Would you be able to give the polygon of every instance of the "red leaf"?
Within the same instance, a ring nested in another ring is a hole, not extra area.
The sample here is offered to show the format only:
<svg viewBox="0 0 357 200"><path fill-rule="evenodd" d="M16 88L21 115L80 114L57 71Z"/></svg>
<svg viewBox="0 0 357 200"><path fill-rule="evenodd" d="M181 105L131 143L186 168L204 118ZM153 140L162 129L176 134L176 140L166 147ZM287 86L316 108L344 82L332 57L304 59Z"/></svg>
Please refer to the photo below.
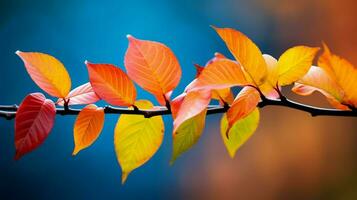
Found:
<svg viewBox="0 0 357 200"><path fill-rule="evenodd" d="M56 109L54 103L50 100L45 98L44 94L38 93L32 93L25 98L19 107L16 115L15 122L15 142L16 152L15 159L18 159L25 154L33 150L42 144L49 134L53 127L56 113Z"/></svg>
<svg viewBox="0 0 357 200"><path fill-rule="evenodd" d="M102 99L113 105L120 106L133 106L136 96L136 91L133 83L125 73L119 68L113 65L109 64L96 64L90 63L86 61L87 66L89 74L90 82L96 94Z"/></svg>
<svg viewBox="0 0 357 200"><path fill-rule="evenodd" d="M67 100L69 99L70 100L68 105L82 105L91 104L96 102L100 100L100 98L94 91L90 83L88 82L74 89L69 93L65 99ZM62 106L65 104L64 103L63 99L57 99L59 100L55 103L58 105Z"/></svg>

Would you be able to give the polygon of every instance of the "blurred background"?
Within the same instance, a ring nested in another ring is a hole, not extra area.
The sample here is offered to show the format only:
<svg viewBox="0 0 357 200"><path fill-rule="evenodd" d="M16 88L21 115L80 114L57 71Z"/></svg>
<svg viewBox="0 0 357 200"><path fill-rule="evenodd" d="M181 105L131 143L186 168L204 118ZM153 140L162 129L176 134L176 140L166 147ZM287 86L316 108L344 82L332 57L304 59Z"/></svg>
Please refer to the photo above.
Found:
<svg viewBox="0 0 357 200"><path fill-rule="evenodd" d="M164 116L166 128L164 141L160 149L150 161L130 175L126 184L122 186L120 182L121 170L116 160L113 144L113 130L118 116L107 115L104 129L98 140L89 148L72 157L73 143L72 130L75 116L57 116L55 128L42 146L18 161L14 161L14 121L0 120L0 199L166 199L357 199L357 119L344 117L311 117L305 113L285 108L267 107L261 110L261 121L258 129L248 142L239 150L234 159L230 159L219 134L220 115L208 117L205 131L201 139L193 149L179 158L173 166L169 167L172 145L172 122L170 117ZM123 68L123 59L128 43L125 35L129 33L138 38L159 41L168 45L176 54L183 70L183 77L173 96L178 95L195 76L194 63L204 64L217 51L231 57L223 43L209 25L235 28L245 33L257 43L263 52L277 57L290 46L302 44L318 47L323 40L331 47L332 51L346 58L357 66L357 19L356 4L355 0L302 0L298 1L280 0L234 0L120 1L94 0L90 1L57 0L49 1L1 0L0 5L0 104L20 103L27 93L41 91L32 81L24 69L22 61L14 54L15 50L44 52L55 56L64 63L72 77L73 88L88 81L84 61L113 63ZM288 86L283 92L290 98L314 105L329 106L319 93L305 99L292 94ZM151 95L137 87L140 98L155 100Z"/></svg>

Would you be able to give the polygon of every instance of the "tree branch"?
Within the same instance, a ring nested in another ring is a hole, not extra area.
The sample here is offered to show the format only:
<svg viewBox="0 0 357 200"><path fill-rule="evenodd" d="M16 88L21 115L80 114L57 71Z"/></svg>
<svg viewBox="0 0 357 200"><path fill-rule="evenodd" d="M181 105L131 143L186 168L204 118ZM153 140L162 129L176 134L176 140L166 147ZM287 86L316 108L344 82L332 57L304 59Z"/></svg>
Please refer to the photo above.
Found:
<svg viewBox="0 0 357 200"><path fill-rule="evenodd" d="M268 106L277 106L286 107L306 112L311 114L311 116L340 116L357 117L357 110L342 110L323 108L311 106L303 104L285 98L280 100L263 99L257 106L261 108ZM109 106L104 106L104 112L108 114L125 114L142 115L148 118L155 116L164 115L168 115L172 112L165 106L158 106L154 109L148 110L133 109L117 107ZM15 118L18 107L17 105L0 105L0 117L10 120ZM222 106L216 105L209 105L207 108L207 115L211 114L224 113L229 109L229 105ZM81 109L75 109L68 107L66 108L56 108L56 113L59 115L78 115Z"/></svg>

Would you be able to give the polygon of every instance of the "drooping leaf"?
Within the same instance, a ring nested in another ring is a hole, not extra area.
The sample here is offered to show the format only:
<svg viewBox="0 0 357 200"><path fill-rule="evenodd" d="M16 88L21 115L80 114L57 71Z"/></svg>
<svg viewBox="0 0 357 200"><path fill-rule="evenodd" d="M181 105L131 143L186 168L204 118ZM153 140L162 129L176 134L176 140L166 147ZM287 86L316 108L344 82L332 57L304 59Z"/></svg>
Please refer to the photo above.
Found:
<svg viewBox="0 0 357 200"><path fill-rule="evenodd" d="M96 64L90 63L86 61L86 64L88 69L90 82L96 94L102 99L113 105L120 106L133 106L136 96L136 92L135 87L133 83L125 73L119 68L113 65L109 64Z"/></svg>
<svg viewBox="0 0 357 200"><path fill-rule="evenodd" d="M253 87L245 86L240 92L237 96L230 108L229 108L227 112L228 126L226 134L229 138L229 134L228 134L230 129L236 122L250 114L257 106L260 100L260 95L258 91L254 88Z"/></svg>
<svg viewBox="0 0 357 200"><path fill-rule="evenodd" d="M196 88L219 89L227 88L235 86L248 84L241 69L240 65L236 62L226 59L221 59L207 65L201 73L197 80L198 82Z"/></svg>
<svg viewBox="0 0 357 200"><path fill-rule="evenodd" d="M282 54L278 61L278 83L281 87L282 86L288 85L296 81L305 75L309 70L316 55L319 50L319 48L315 48L304 46L297 46L289 49Z"/></svg>
<svg viewBox="0 0 357 200"><path fill-rule="evenodd" d="M66 100L70 100L69 101L68 105L82 105L91 104L96 102L100 100L100 98L94 91L90 83L88 82L72 90L65 98ZM64 100L62 99L58 99L56 103L57 105L64 106Z"/></svg>
<svg viewBox="0 0 357 200"><path fill-rule="evenodd" d="M324 71L324 69L318 67L312 66L307 74L295 83L294 88L293 86L292 91L300 95L306 96L311 94L315 91L322 93L327 98L331 105L338 109L347 109L349 108L339 103L342 102L344 93L337 83Z"/></svg>
<svg viewBox="0 0 357 200"><path fill-rule="evenodd" d="M197 115L185 121L177 128L176 132L173 133L173 150L172 157L170 163L171 164L173 164L176 159L183 153L187 151L196 144L200 137L204 129L205 123L206 114L207 108L202 111Z"/></svg>
<svg viewBox="0 0 357 200"><path fill-rule="evenodd" d="M261 85L265 80L267 74L267 68L261 52L257 46L246 36L242 33L234 29L230 28L221 28L213 27L225 43L228 48L237 61L241 64L245 71L247 75L246 77L248 81L256 86Z"/></svg>
<svg viewBox="0 0 357 200"><path fill-rule="evenodd" d="M178 61L175 55L168 47L163 44L157 42L142 40L137 39L130 35L128 35L129 45L125 57L125 66L128 73L129 77L135 81L138 85L154 95L163 95L167 93L172 91L178 84L180 80L181 76L181 69Z"/></svg>
<svg viewBox="0 0 357 200"><path fill-rule="evenodd" d="M126 115L124 114L120 116L115 129L114 143L118 161L122 169L122 183L125 182L129 174L133 170L139 167L148 161L156 152L162 143L164 131L164 124L161 116L157 116L149 118L145 118L144 116L140 115ZM152 103L146 100L139 100L135 102L136 106L141 109L152 109L153 107Z"/></svg>
<svg viewBox="0 0 357 200"><path fill-rule="evenodd" d="M174 125L173 132L175 133L181 125L183 123L187 120L197 115L203 111L204 110L205 110L209 103L211 98L211 94L210 90L207 90L203 89L201 90L197 90L188 92L181 103L179 107L175 118L174 119Z"/></svg>
<svg viewBox="0 0 357 200"><path fill-rule="evenodd" d="M16 152L15 159L19 159L21 157L25 154L35 149L41 145L47 137L53 127L56 113L56 109L54 103L50 100L45 98L44 94L38 93L32 93L25 97L23 101L20 105L16 115L15 122L15 142Z"/></svg>
<svg viewBox="0 0 357 200"><path fill-rule="evenodd" d="M344 93L342 102L350 105L357 108L357 89L356 91L357 85L357 68L350 63L346 60L336 55L332 54L326 45L324 45L324 53L320 57L318 61L319 67L323 68L328 75L341 87Z"/></svg>
<svg viewBox="0 0 357 200"><path fill-rule="evenodd" d="M103 108L99 108L95 105L94 104L90 104L81 110L76 120L74 127L74 139L75 147L72 155L76 155L80 151L88 147L94 143L99 136L102 130L104 123L104 110Z"/></svg>
<svg viewBox="0 0 357 200"><path fill-rule="evenodd" d="M171 107L172 115L174 119L173 142L173 151L172 158L169 164L172 164L176 160L178 156L187 151L195 144L196 144L201 135L204 128L207 107L210 101L211 96L211 92L208 90L195 90L184 93L175 98L171 103Z"/></svg>
<svg viewBox="0 0 357 200"><path fill-rule="evenodd" d="M259 121L259 111L257 108L247 116L246 117L235 122L229 132L230 137L228 138L227 139L226 134L228 127L228 121L226 115L224 114L221 120L221 135L227 150L230 156L230 157L234 158L236 151L250 138L257 128Z"/></svg>
<svg viewBox="0 0 357 200"><path fill-rule="evenodd" d="M52 56L43 53L29 52L25 52L17 51L16 53L23 61L26 69L32 79L39 87L50 95L55 97L62 98L66 97L69 92L71 88L71 80L69 75L63 64L58 60Z"/></svg>

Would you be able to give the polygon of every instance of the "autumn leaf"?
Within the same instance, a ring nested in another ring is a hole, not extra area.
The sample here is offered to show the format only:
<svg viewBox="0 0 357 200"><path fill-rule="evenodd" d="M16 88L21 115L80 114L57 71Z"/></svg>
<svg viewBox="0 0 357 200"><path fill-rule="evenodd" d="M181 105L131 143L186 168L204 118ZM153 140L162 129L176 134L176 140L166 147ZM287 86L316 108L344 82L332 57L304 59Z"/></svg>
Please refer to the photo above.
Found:
<svg viewBox="0 0 357 200"><path fill-rule="evenodd" d="M324 69L318 67L312 66L307 74L295 83L294 88L293 86L292 91L300 95L306 96L311 94L316 91L320 92L326 97L332 106L338 109L342 109L345 110L349 108L346 106L341 104L343 97L344 93L337 83L326 73Z"/></svg>
<svg viewBox="0 0 357 200"><path fill-rule="evenodd" d="M236 62L226 59L221 59L207 65L201 73L197 80L198 82L195 88L217 89L221 89L248 84L241 69L240 65Z"/></svg>
<svg viewBox="0 0 357 200"><path fill-rule="evenodd" d="M321 56L318 61L318 65L334 80L335 80L339 87L343 90L344 94L342 101L343 103L348 104L356 108L357 106L357 89L356 91L357 85L357 68L348 61L338 56L331 53L327 46L324 43L324 52Z"/></svg>
<svg viewBox="0 0 357 200"><path fill-rule="evenodd" d="M261 52L259 48L244 34L234 29L230 28L221 28L213 27L224 42L232 54L235 58L241 65L244 69L247 75L246 77L249 82L254 85L257 86L261 85L265 80L267 73L267 68Z"/></svg>
<svg viewBox="0 0 357 200"><path fill-rule="evenodd" d="M96 102L100 100L100 98L94 91L90 83L86 83L72 90L65 98L67 100L69 100L68 105L82 105L91 104ZM62 106L64 106L64 100L61 98L57 100L56 104Z"/></svg>
<svg viewBox="0 0 357 200"><path fill-rule="evenodd" d="M132 106L136 98L136 92L135 87L133 83L125 73L119 68L113 65L109 64L96 64L90 63L86 61L86 63L88 70L90 82L96 94L102 99L113 105L120 106Z"/></svg>
<svg viewBox="0 0 357 200"><path fill-rule="evenodd" d="M172 157L170 162L171 166L177 158L179 156L190 149L193 146L197 143L204 129L205 123L206 114L207 108L202 111L197 115L185 121L177 128L176 132L173 133L173 150Z"/></svg>
<svg viewBox="0 0 357 200"><path fill-rule="evenodd" d="M187 94L186 92L185 92L181 94L175 98L170 102L171 111L173 119L176 119L177 117L177 115L184 100Z"/></svg>
<svg viewBox="0 0 357 200"><path fill-rule="evenodd" d="M156 152L162 143L164 131L164 124L161 116L157 116L149 118L139 115L126 115L124 114L120 116L115 129L114 142L117 158L122 169L122 183L124 183L131 171L141 166L149 160ZM139 100L134 103L140 109L153 109L153 104L147 100Z"/></svg>
<svg viewBox="0 0 357 200"><path fill-rule="evenodd" d="M231 104L232 103L234 98L232 93L231 88L224 88L222 89L212 90L212 99L218 100L222 106L225 103ZM215 53L214 57L208 61L204 67L197 64L193 64L196 68L196 79L192 82L191 82L190 86L186 87L185 91L192 89L197 86L198 81L195 81L200 75L206 66L221 59L226 59L226 58L223 54L217 53Z"/></svg>
<svg viewBox="0 0 357 200"><path fill-rule="evenodd" d="M159 103L160 105L165 106L166 106L167 100L168 102L171 97L173 91L171 91L163 95L162 94L158 95L154 95Z"/></svg>
<svg viewBox="0 0 357 200"><path fill-rule="evenodd" d="M180 105L176 115L176 118L174 118L174 125L173 132L175 133L181 124L187 120L197 115L203 111L208 105L210 101L211 96L211 92L208 90L203 90L197 90L188 92Z"/></svg>
<svg viewBox="0 0 357 200"><path fill-rule="evenodd" d="M230 156L230 157L234 158L236 151L250 138L257 128L259 121L259 111L256 107L253 112L252 112L247 116L246 117L235 122L232 127L229 131L229 138L227 138L226 133L228 129L228 121L226 115L224 114L221 120L221 135L227 150Z"/></svg>
<svg viewBox="0 0 357 200"><path fill-rule="evenodd" d="M154 95L161 97L174 89L178 84L180 80L181 76L181 69L178 61L175 55L168 47L163 44L157 42L142 40L137 39L130 35L128 35L129 45L127 51L125 55L125 66L127 71L130 78L135 81L138 85Z"/></svg>
<svg viewBox="0 0 357 200"><path fill-rule="evenodd" d="M18 108L15 120L15 142L16 152L15 159L19 159L21 157L25 154L35 149L41 145L47 137L53 127L55 119L56 109L54 103L50 100L45 98L44 94L38 93L32 93L25 97L25 98Z"/></svg>
<svg viewBox="0 0 357 200"><path fill-rule="evenodd" d="M320 48L313 48L305 46L297 46L289 49L282 54L278 61L277 79L278 85L283 86L288 85L296 81L305 75L309 70L316 55Z"/></svg>
<svg viewBox="0 0 357 200"><path fill-rule="evenodd" d="M276 90L277 75L278 65L277 66L278 61L272 56L267 54L263 54L263 57L266 63L267 67L267 77L265 81L262 85L259 86L259 88L266 98L273 99L277 99L280 97Z"/></svg>
<svg viewBox="0 0 357 200"><path fill-rule="evenodd" d="M32 79L39 87L50 95L55 97L62 98L66 97L69 92L71 88L71 80L69 75L63 64L58 60L52 56L43 53L29 52L25 52L17 51L16 53L23 61L26 69Z"/></svg>
<svg viewBox="0 0 357 200"><path fill-rule="evenodd" d="M202 133L204 128L207 107L210 101L211 95L210 90L195 90L181 95L177 97L173 100L171 105L172 113L174 119L173 142L173 151L172 158L169 164L172 164L176 160L178 156L187 151L195 144L196 144Z"/></svg>
<svg viewBox="0 0 357 200"><path fill-rule="evenodd" d="M253 87L245 86L240 92L237 96L230 108L229 108L227 112L228 126L226 134L227 134L227 137L231 137L229 135L229 131L230 129L236 122L250 114L257 106L260 100L260 95L258 91L254 88Z"/></svg>
<svg viewBox="0 0 357 200"><path fill-rule="evenodd" d="M104 110L103 108L99 108L95 105L94 104L90 104L81 110L76 120L74 127L74 139L75 147L72 155L76 155L80 151L92 145L99 136L104 124Z"/></svg>

